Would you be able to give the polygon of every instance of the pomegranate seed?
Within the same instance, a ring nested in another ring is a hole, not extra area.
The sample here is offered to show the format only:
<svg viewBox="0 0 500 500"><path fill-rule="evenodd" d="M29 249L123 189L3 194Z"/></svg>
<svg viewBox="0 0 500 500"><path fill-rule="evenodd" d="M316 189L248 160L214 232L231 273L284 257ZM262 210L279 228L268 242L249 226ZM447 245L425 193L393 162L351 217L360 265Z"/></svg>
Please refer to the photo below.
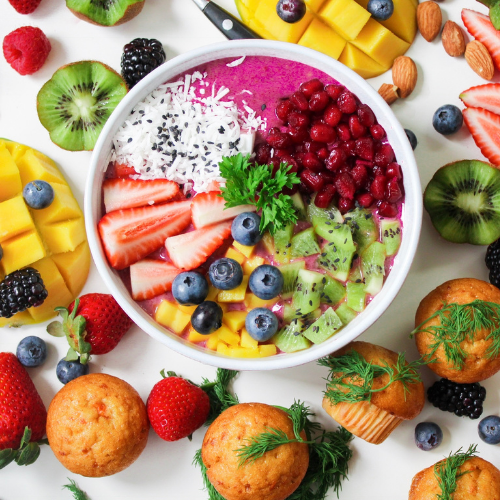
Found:
<svg viewBox="0 0 500 500"><path fill-rule="evenodd" d="M369 137L363 137L356 140L356 153L361 159L371 161L374 157L374 145L373 140Z"/></svg>
<svg viewBox="0 0 500 500"><path fill-rule="evenodd" d="M267 144L266 143L262 143L257 147L256 152L256 159L257 163L262 164L266 164L270 161L272 148Z"/></svg>
<svg viewBox="0 0 500 500"><path fill-rule="evenodd" d="M373 169L374 165L373 162L360 159L356 159L356 165L361 164L359 165L363 165L368 168Z"/></svg>
<svg viewBox="0 0 500 500"><path fill-rule="evenodd" d="M338 175L338 176L335 182L335 186L340 197L345 198L352 200L354 196L356 188L354 181L350 174L346 173L342 173Z"/></svg>
<svg viewBox="0 0 500 500"><path fill-rule="evenodd" d="M345 142L340 145L341 149L343 149L347 155L348 156L355 156L356 154L356 141L352 140Z"/></svg>
<svg viewBox="0 0 500 500"><path fill-rule="evenodd" d="M273 157L282 158L285 156L289 156L289 150L287 149L274 149Z"/></svg>
<svg viewBox="0 0 500 500"><path fill-rule="evenodd" d="M354 201L351 199L344 198L340 198L338 202L338 208L342 215L346 213L354 208Z"/></svg>
<svg viewBox="0 0 500 500"><path fill-rule="evenodd" d="M304 169L300 175L301 181L309 190L317 192L323 187L324 183L324 179L317 173L307 169Z"/></svg>
<svg viewBox="0 0 500 500"><path fill-rule="evenodd" d="M351 134L351 135L354 139L358 139L366 134L367 130L365 126L361 124L359 117L355 115L351 115L349 118L349 127Z"/></svg>
<svg viewBox="0 0 500 500"><path fill-rule="evenodd" d="M302 158L302 162L305 168L318 172L324 169L324 163L318 159L317 155L311 152L308 152L304 154Z"/></svg>
<svg viewBox="0 0 500 500"><path fill-rule="evenodd" d="M330 170L334 171L339 169L345 162L347 158L347 155L343 149L339 148L334 148L331 152L329 157L326 162L326 167Z"/></svg>
<svg viewBox="0 0 500 500"><path fill-rule="evenodd" d="M398 180L395 176L387 182L386 189L386 194L385 199L390 203L395 203L402 198L402 193L399 184Z"/></svg>
<svg viewBox="0 0 500 500"><path fill-rule="evenodd" d="M324 113L324 122L331 126L337 126L340 121L342 117L342 113L339 109L335 104L330 104L326 109Z"/></svg>
<svg viewBox="0 0 500 500"><path fill-rule="evenodd" d="M351 139L351 134L348 125L340 123L336 128L337 135L340 140L340 141L345 142Z"/></svg>
<svg viewBox="0 0 500 500"><path fill-rule="evenodd" d="M393 162L395 158L394 153L392 147L388 144L382 144L376 152L374 160L375 164L381 166L388 166L392 162Z"/></svg>
<svg viewBox="0 0 500 500"><path fill-rule="evenodd" d="M343 113L350 114L354 113L357 109L357 104L354 95L347 91L345 91L338 97L337 104L339 108Z"/></svg>
<svg viewBox="0 0 500 500"><path fill-rule="evenodd" d="M306 141L305 143L304 141L304 151L307 152L311 152L316 153L325 146L323 144L319 142L310 141Z"/></svg>
<svg viewBox="0 0 500 500"><path fill-rule="evenodd" d="M284 133L275 131L274 133L270 133L266 139L266 142L272 147L278 149L284 149L292 146L293 142L292 138L288 135Z"/></svg>
<svg viewBox="0 0 500 500"><path fill-rule="evenodd" d="M365 166L361 164L357 164L352 168L351 173L351 175L358 189L365 186L366 182L368 179L368 174L367 170Z"/></svg>
<svg viewBox="0 0 500 500"><path fill-rule="evenodd" d="M333 84L325 86L325 90L329 96L332 100L337 100L343 91L344 87L340 85Z"/></svg>
<svg viewBox="0 0 500 500"><path fill-rule="evenodd" d="M323 83L318 79L312 79L312 80L302 83L299 88L302 93L308 98L309 98L316 92L321 91L325 88L324 87Z"/></svg>
<svg viewBox="0 0 500 500"><path fill-rule="evenodd" d="M327 159L330 153L326 147L324 147L317 151L317 156L323 161Z"/></svg>
<svg viewBox="0 0 500 500"><path fill-rule="evenodd" d="M385 134L385 129L379 124L375 124L370 127L370 133L374 139L381 140L385 137L386 133Z"/></svg>
<svg viewBox="0 0 500 500"><path fill-rule="evenodd" d="M386 176L390 178L395 177L398 179L396 180L401 180L402 176L401 169L399 164L395 162L392 162L387 166L386 171Z"/></svg>
<svg viewBox="0 0 500 500"><path fill-rule="evenodd" d="M276 115L281 121L286 122L290 113L296 109L292 102L289 99L281 101L277 106L276 109Z"/></svg>
<svg viewBox="0 0 500 500"><path fill-rule="evenodd" d="M369 207L373 204L374 200L373 196L369 193L360 193L356 198L357 203L362 207L364 208L368 208Z"/></svg>
<svg viewBox="0 0 500 500"><path fill-rule="evenodd" d="M336 174L327 170L322 170L319 175L322 177L325 182L325 184L334 184L334 183L336 179Z"/></svg>
<svg viewBox="0 0 500 500"><path fill-rule="evenodd" d="M293 142L297 144L301 144L309 139L309 134L307 128L295 128L293 127L288 130L288 134L292 138Z"/></svg>
<svg viewBox="0 0 500 500"><path fill-rule="evenodd" d="M309 106L308 101L306 97L302 92L298 91L298 92L293 93L290 98L290 100L295 106L297 108L301 111L305 111L309 109Z"/></svg>
<svg viewBox="0 0 500 500"><path fill-rule="evenodd" d="M325 91L319 91L321 92L316 92L311 95L309 102L309 109L314 112L319 112L324 110L329 103L330 99L328 95Z"/></svg>
<svg viewBox="0 0 500 500"><path fill-rule="evenodd" d="M328 143L332 142L336 140L336 136L335 129L329 125L323 124L316 124L311 127L310 132L310 136L312 140L317 142Z"/></svg>
<svg viewBox="0 0 500 500"><path fill-rule="evenodd" d="M320 190L316 196L314 201L315 205L319 208L323 208L323 209L327 208L336 193L336 187L332 184L327 184Z"/></svg>
<svg viewBox="0 0 500 500"><path fill-rule="evenodd" d="M376 175L373 181L370 186L370 192L373 197L377 200L383 200L385 197L385 191L387 180L384 175Z"/></svg>
<svg viewBox="0 0 500 500"><path fill-rule="evenodd" d="M376 176L385 176L385 172L386 174L384 167L376 166L374 166L373 169L373 175Z"/></svg>
<svg viewBox="0 0 500 500"><path fill-rule="evenodd" d="M397 213L397 207L385 201L383 201L380 205L378 211L381 216L391 218L396 217Z"/></svg>
<svg viewBox="0 0 500 500"><path fill-rule="evenodd" d="M306 114L298 112L294 111L296 112L291 112L288 116L288 121L290 126L293 127L304 128L308 126L310 121L308 116Z"/></svg>
<svg viewBox="0 0 500 500"><path fill-rule="evenodd" d="M365 104L360 104L357 111L358 116L360 121L363 126L369 127L373 126L375 123L375 116L373 112L369 106Z"/></svg>

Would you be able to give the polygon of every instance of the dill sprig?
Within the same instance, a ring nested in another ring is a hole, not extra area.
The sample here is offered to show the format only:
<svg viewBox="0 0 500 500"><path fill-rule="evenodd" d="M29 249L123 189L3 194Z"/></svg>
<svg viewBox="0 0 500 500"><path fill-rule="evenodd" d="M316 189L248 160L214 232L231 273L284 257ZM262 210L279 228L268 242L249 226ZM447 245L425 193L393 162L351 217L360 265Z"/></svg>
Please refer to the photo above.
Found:
<svg viewBox="0 0 500 500"><path fill-rule="evenodd" d="M462 304L453 303L443 304L443 308L437 311L418 326L411 332L411 336L419 332L429 332L434 338L430 346L430 353L426 356L430 359L441 345L443 347L446 359L456 370L462 370L467 354L460 345L466 340L473 342L476 333L481 330L489 330L486 340L492 342L486 353L487 358L496 358L500 352L500 305L495 303L477 299L470 303ZM423 328L423 325L435 318L439 318L440 324Z"/></svg>
<svg viewBox="0 0 500 500"><path fill-rule="evenodd" d="M292 188L294 184L299 184L300 180L295 172L290 172L291 166L281 162L279 169L273 174L273 165L253 165L250 161L250 155L243 156L240 152L237 156L223 157L219 165L221 176L226 179L226 186L221 188L222 196L226 202L224 207L228 208L248 204L254 205L261 214L260 230L263 234L266 230L273 234L277 230L283 229L287 224L297 222L297 214L290 196L282 193L283 188Z"/></svg>
<svg viewBox="0 0 500 500"><path fill-rule="evenodd" d="M382 366L373 364L364 359L357 351L352 350L338 357L326 357L318 360L318 364L331 369L326 379L328 382L325 396L334 404L345 402L353 403L365 401L370 401L373 393L380 392L386 389L395 382L400 381L403 385L405 395L409 390L408 385L420 382L421 378L417 370L428 362L420 359L407 364L404 353L399 353L396 365L390 366L386 361ZM373 388L374 379L386 374L390 377L386 385L377 389Z"/></svg>
<svg viewBox="0 0 500 500"><path fill-rule="evenodd" d="M202 458L201 449L199 449L196 453L193 460L193 465L194 465L200 468L202 476L204 487L208 494L208 500L225 500L223 496L217 491L208 478L207 473L207 469L203 462Z"/></svg>
<svg viewBox="0 0 500 500"><path fill-rule="evenodd" d="M72 493L75 500L88 500L86 493L81 490L78 486L75 481L69 478L70 484L64 485L62 487L68 489Z"/></svg>
<svg viewBox="0 0 500 500"><path fill-rule="evenodd" d="M437 495L437 500L453 500L453 494L456 490L457 486L457 479L471 471L459 472L459 468L469 459L477 455L477 445L469 445L469 449L465 452L462 452L462 447L455 454L451 454L444 460L434 465L434 473L442 493Z"/></svg>
<svg viewBox="0 0 500 500"><path fill-rule="evenodd" d="M205 425L209 425L226 409L239 403L237 396L232 394L228 390L228 384L234 379L238 373L237 371L218 368L215 381L211 383L208 379L204 378L200 387L206 392L210 400L210 410Z"/></svg>

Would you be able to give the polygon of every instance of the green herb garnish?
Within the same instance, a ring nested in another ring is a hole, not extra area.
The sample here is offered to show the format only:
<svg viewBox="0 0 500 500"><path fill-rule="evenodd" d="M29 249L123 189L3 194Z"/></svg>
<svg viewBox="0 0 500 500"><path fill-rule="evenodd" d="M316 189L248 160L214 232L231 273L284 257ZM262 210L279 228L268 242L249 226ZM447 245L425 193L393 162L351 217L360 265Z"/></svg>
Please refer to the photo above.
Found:
<svg viewBox="0 0 500 500"><path fill-rule="evenodd" d="M226 409L239 403L237 396L230 393L227 388L230 382L235 378L238 373L237 371L218 368L215 382L211 382L207 379L203 379L201 387L207 394L210 400L210 412L204 425L209 425Z"/></svg>
<svg viewBox="0 0 500 500"><path fill-rule="evenodd" d="M381 366L372 364L366 360L354 349L340 356L336 357L326 357L318 360L318 364L328 367L330 371L327 377L328 385L324 395L334 404L345 402L353 403L365 401L370 401L373 393L380 392L386 389L393 383L398 381L402 382L405 394L409 391L408 385L422 381L417 370L428 361L418 360L407 364L404 353L399 353L395 366L390 366L386 362ZM386 374L390 377L386 385L377 389L372 388L374 379Z"/></svg>
<svg viewBox="0 0 500 500"><path fill-rule="evenodd" d="M273 165L254 165L249 161L250 155L244 156L240 153L237 155L223 158L219 165L221 176L226 179L226 186L221 188L222 196L226 202L224 207L228 208L248 204L256 206L258 211L261 211L261 219L260 228L261 234L268 230L272 235L277 230L283 229L287 224L297 222L297 215L291 197L282 193L283 188L292 188L294 184L299 184L300 180L296 174L290 171L291 167L283 162L273 176Z"/></svg>
<svg viewBox="0 0 500 500"><path fill-rule="evenodd" d="M467 460L477 455L477 445L470 445L469 449L465 452L462 452L462 447L455 453L450 455L444 460L434 465L434 473L442 493L437 495L437 500L453 500L453 494L456 490L457 486L457 479L471 471L459 472L458 470Z"/></svg>
<svg viewBox="0 0 500 500"><path fill-rule="evenodd" d="M207 473L207 469L203 462L200 448L196 453L193 460L193 465L200 467L201 472L204 486L204 489L207 491L209 500L225 500L223 496L217 491L208 478Z"/></svg>
<svg viewBox="0 0 500 500"><path fill-rule="evenodd" d="M71 491L75 500L88 500L88 498L86 494L79 488L75 481L69 478L70 484L62 486L65 488Z"/></svg>
<svg viewBox="0 0 500 500"><path fill-rule="evenodd" d="M461 347L461 343L467 340L473 342L476 333L481 330L491 330L485 339L493 341L486 353L487 358L496 358L500 352L500 305L492 302L478 300L465 304L452 303L443 305L443 308L437 311L412 331L411 336L423 331L433 335L433 341L429 346L431 350L426 358L431 358L441 345L443 348L447 362L451 363L454 369L459 370L463 368L467 354ZM437 317L439 318L440 324L423 328L424 324Z"/></svg>

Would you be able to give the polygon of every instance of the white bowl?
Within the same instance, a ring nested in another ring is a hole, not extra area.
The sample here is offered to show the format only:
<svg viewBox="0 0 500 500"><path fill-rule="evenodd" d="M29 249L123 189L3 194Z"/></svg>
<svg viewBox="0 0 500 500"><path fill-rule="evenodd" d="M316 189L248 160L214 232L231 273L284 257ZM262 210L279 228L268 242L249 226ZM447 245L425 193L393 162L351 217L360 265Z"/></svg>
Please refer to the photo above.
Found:
<svg viewBox="0 0 500 500"><path fill-rule="evenodd" d="M416 251L421 228L422 210L422 196L419 176L414 156L404 130L389 107L381 97L367 82L344 65L325 55L298 45L265 40L239 40L206 46L179 56L162 65L137 84L121 102L109 119L100 135L93 153L87 182L84 208L87 234L92 254L100 275L119 304L136 324L150 336L181 354L206 364L229 369L246 370L265 370L286 368L316 360L337 350L356 338L374 323L390 304L400 289L408 273ZM161 326L135 303L117 273L108 265L97 230L97 224L102 215L101 187L108 162L113 137L135 105L161 84L190 69L213 60L230 57L238 58L244 55L272 56L303 63L323 71L344 85L373 110L379 123L383 126L404 173L405 200L402 217L403 225L402 243L393 266L382 289L362 312L350 323L327 341L295 353L285 353L265 358L246 359L226 357L182 339Z"/></svg>

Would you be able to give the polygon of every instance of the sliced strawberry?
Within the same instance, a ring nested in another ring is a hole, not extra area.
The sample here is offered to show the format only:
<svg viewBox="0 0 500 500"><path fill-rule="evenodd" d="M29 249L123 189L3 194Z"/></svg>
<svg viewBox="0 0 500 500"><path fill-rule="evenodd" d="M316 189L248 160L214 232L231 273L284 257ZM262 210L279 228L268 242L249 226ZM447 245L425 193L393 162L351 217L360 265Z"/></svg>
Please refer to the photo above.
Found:
<svg viewBox="0 0 500 500"><path fill-rule="evenodd" d="M144 300L152 298L165 292L170 291L172 287L172 283L175 278L181 271L171 263L155 259L144 259L130 266L130 272L132 295L135 300Z"/></svg>
<svg viewBox="0 0 500 500"><path fill-rule="evenodd" d="M500 69L500 31L496 30L492 24L488 16L478 12L468 9L462 9L461 17L464 24L471 35L476 39L485 45L491 56L497 68Z"/></svg>
<svg viewBox="0 0 500 500"><path fill-rule="evenodd" d="M233 218L244 212L254 212L257 208L252 205L242 205L235 207L224 209L225 201L217 192L199 193L194 197L191 210L192 212L192 218L195 228L200 228Z"/></svg>
<svg viewBox="0 0 500 500"><path fill-rule="evenodd" d="M191 200L175 202L154 206L150 206L120 210L106 214L99 222L98 227L104 249L110 265L116 269L123 269L142 259L162 246L165 238L181 233L191 222L190 210Z"/></svg>
<svg viewBox="0 0 500 500"><path fill-rule="evenodd" d="M207 260L209 256L217 250L231 234L231 227L232 221L227 221L194 230L190 232L167 238L165 245L172 261L180 269L185 270L189 270L197 268Z"/></svg>
<svg viewBox="0 0 500 500"><path fill-rule="evenodd" d="M103 195L106 212L127 208L139 207L154 203L164 202L170 200L176 196L179 191L179 187L177 183L165 179L145 180L137 180L122 178L108 179L103 182Z"/></svg>
<svg viewBox="0 0 500 500"><path fill-rule="evenodd" d="M131 176L132 175L136 175L137 173L133 167L126 164L116 163L113 166L114 177L122 178Z"/></svg>
<svg viewBox="0 0 500 500"><path fill-rule="evenodd" d="M470 107L463 110L463 115L465 123L472 135L476 144L480 149L483 154L493 165L500 166L500 116L485 109Z"/></svg>
<svg viewBox="0 0 500 500"><path fill-rule="evenodd" d="M464 91L459 96L463 103L468 107L483 108L500 115L500 83L491 83L472 87Z"/></svg>

